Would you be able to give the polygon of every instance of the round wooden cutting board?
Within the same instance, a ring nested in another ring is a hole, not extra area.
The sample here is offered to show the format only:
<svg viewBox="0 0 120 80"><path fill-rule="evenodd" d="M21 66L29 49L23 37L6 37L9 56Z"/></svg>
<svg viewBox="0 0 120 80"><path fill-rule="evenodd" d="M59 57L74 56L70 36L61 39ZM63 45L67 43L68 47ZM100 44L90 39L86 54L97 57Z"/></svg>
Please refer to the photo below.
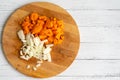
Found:
<svg viewBox="0 0 120 80"><path fill-rule="evenodd" d="M60 73L69 67L74 60L78 52L79 47L80 43L80 37L79 33L78 28L75 22L68 12L62 8L54 4L46 2L34 2L23 6L15 11L9 18L5 25L3 32L2 39L2 45L4 53L6 57L9 62L14 68L22 73L27 75L30 76L34 77L45 78L49 77L54 76ZM32 66L36 64L36 59L31 59L28 61L23 60L19 58L19 53L21 45L22 47L22 43L19 39L17 35L17 31L21 29L21 27L19 23L20 22L24 19L24 17L30 14L32 12L36 12L40 14L40 15L44 15L50 17L55 17L64 21L64 32L65 38L62 44L56 45L53 47L51 52L52 62L50 62L44 61L39 68L35 71L31 69L26 69L26 67L29 63Z"/></svg>

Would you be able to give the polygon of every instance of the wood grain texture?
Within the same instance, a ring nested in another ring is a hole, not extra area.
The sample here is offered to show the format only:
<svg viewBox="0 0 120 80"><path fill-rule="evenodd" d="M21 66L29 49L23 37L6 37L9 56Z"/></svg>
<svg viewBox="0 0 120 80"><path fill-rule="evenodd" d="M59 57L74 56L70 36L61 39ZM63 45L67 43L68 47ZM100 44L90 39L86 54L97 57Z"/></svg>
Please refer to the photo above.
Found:
<svg viewBox="0 0 120 80"><path fill-rule="evenodd" d="M35 2L28 4L18 9L11 15L6 24L3 31L2 42L4 52L6 57L11 65L17 70L29 76L36 77L45 78L49 77L54 76L60 73L69 67L71 63L72 63L76 56L79 48L80 39L79 36L79 32L76 24L72 17L70 16L68 12L67 12L62 8L58 6L51 3L45 2ZM32 59L28 61L29 62L23 60L19 58L19 51L22 44L18 38L17 33L17 31L21 29L20 24L19 26L19 21L20 21L26 16L32 12L37 12L41 15L45 15L49 17L55 17L64 21L64 27L65 25L64 32L65 38L62 44L54 46L51 53L52 57L52 62L50 63L45 61L40 68L39 67L37 71L30 70L26 70L26 65L28 64L35 65L35 61L37 60Z"/></svg>

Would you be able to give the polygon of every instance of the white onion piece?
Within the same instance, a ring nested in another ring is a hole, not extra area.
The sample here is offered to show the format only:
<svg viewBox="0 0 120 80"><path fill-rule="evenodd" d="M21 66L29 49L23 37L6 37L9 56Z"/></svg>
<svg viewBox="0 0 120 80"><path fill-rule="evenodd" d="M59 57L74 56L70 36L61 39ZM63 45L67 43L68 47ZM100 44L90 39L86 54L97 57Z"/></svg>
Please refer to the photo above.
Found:
<svg viewBox="0 0 120 80"><path fill-rule="evenodd" d="M48 47L44 49L43 53L46 54L50 53L51 49L52 48Z"/></svg>
<svg viewBox="0 0 120 80"><path fill-rule="evenodd" d="M39 46L40 42L41 42L39 38L40 37L37 37L33 38L33 39L35 46Z"/></svg>
<svg viewBox="0 0 120 80"><path fill-rule="evenodd" d="M49 45L46 45L46 47L53 47L55 45L51 44L47 44Z"/></svg>
<svg viewBox="0 0 120 80"><path fill-rule="evenodd" d="M25 36L23 32L23 30L19 30L17 34L18 34L19 39L20 39L22 40L20 41L25 40Z"/></svg>
<svg viewBox="0 0 120 80"><path fill-rule="evenodd" d="M51 56L49 52L48 54L46 54L48 59L48 63L49 62L53 61L51 60Z"/></svg>

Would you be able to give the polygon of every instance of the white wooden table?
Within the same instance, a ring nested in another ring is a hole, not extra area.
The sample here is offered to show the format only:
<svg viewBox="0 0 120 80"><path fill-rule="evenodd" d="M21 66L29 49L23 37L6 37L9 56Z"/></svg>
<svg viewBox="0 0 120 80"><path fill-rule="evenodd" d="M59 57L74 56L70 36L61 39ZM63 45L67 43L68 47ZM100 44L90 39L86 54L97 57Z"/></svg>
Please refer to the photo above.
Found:
<svg viewBox="0 0 120 80"><path fill-rule="evenodd" d="M73 63L67 70L60 74L54 77L42 80L120 80L120 0L0 0L0 25L1 35L2 37L2 32L5 22L9 16L10 16L13 11L21 6L30 2L37 1L46 1L54 3L64 8L72 15L76 22L79 28L81 37L81 44L80 49L78 55L76 59ZM41 79L28 77L20 73L10 66L9 64L5 58L1 48L0 53L0 80L39 80Z"/></svg>

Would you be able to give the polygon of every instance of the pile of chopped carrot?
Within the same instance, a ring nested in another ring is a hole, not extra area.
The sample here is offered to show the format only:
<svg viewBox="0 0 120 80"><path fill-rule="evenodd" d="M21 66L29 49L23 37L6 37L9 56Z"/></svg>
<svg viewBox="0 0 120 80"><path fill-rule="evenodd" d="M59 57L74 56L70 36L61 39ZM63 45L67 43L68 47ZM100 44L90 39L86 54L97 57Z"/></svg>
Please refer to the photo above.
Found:
<svg viewBox="0 0 120 80"><path fill-rule="evenodd" d="M32 33L34 36L39 36L40 39L43 40L47 39L49 41L45 44L51 44L51 43L55 44L59 44L63 41L64 37L63 27L64 29L63 21L61 20L56 19L58 18L44 16L40 16L38 13L34 12L32 13L26 17L25 18L21 25L24 32L24 34Z"/></svg>

